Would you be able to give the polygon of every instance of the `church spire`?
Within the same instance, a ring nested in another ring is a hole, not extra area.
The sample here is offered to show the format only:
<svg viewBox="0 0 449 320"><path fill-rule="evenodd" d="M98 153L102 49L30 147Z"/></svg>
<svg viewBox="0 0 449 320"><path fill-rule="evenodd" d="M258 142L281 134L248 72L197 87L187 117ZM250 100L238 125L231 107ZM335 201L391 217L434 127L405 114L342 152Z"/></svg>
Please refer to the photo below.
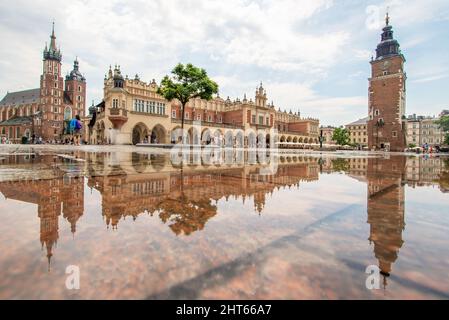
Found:
<svg viewBox="0 0 449 320"><path fill-rule="evenodd" d="M54 27L55 25L55 24L53 20L52 27L52 33L50 39L51 37L50 49L55 51L57 50L56 45L56 39Z"/></svg>
<svg viewBox="0 0 449 320"><path fill-rule="evenodd" d="M55 24L53 21L52 26L52 32L50 38L50 46L48 47L47 48L47 44L44 50L44 59L47 60L54 60L61 61L62 57L60 49L57 48L56 43L55 28Z"/></svg>

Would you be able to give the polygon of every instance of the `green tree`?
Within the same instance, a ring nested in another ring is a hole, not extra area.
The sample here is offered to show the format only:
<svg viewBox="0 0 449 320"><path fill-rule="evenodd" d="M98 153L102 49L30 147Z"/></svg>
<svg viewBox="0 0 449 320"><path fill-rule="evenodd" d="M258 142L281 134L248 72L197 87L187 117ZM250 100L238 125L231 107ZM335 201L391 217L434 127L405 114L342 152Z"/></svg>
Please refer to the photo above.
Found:
<svg viewBox="0 0 449 320"><path fill-rule="evenodd" d="M438 123L442 131L446 133L444 142L445 144L449 144L449 115L444 115L446 116L441 117Z"/></svg>
<svg viewBox="0 0 449 320"><path fill-rule="evenodd" d="M349 134L348 130L344 128L336 128L334 131L332 139L334 141L339 145L343 146L344 145L348 145L350 141Z"/></svg>
<svg viewBox="0 0 449 320"><path fill-rule="evenodd" d="M162 81L158 89L158 94L159 94L169 101L176 99L181 103L182 130L184 133L185 108L186 104L192 99L199 98L207 100L211 100L214 94L218 93L218 84L211 80L208 76L206 71L191 64L184 65L179 63L172 71L172 76L165 76Z"/></svg>

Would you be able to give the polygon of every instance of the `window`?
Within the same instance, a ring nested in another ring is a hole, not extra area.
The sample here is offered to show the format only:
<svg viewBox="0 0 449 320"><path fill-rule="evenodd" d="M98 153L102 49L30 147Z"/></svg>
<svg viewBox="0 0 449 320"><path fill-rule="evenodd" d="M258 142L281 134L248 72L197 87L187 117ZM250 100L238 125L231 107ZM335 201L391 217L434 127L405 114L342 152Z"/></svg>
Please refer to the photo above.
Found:
<svg viewBox="0 0 449 320"><path fill-rule="evenodd" d="M223 122L222 116L220 116L222 115L218 116L218 122L221 123Z"/></svg>
<svg viewBox="0 0 449 320"><path fill-rule="evenodd" d="M81 92L82 90L81 86L78 86L78 92Z"/></svg>
<svg viewBox="0 0 449 320"><path fill-rule="evenodd" d="M198 114L197 116L197 120L200 121L201 121L201 114Z"/></svg>
<svg viewBox="0 0 449 320"><path fill-rule="evenodd" d="M81 96L77 96L77 100L80 101L81 101Z"/></svg>
<svg viewBox="0 0 449 320"><path fill-rule="evenodd" d="M252 121L251 121L254 125L256 122L256 116L254 115L252 115Z"/></svg>
<svg viewBox="0 0 449 320"><path fill-rule="evenodd" d="M395 139L397 136L397 131L393 131L392 134L392 135Z"/></svg>
<svg viewBox="0 0 449 320"><path fill-rule="evenodd" d="M115 109L119 107L119 100L117 99L113 99L112 107ZM135 110L136 108L136 102L138 101L135 101Z"/></svg>
<svg viewBox="0 0 449 320"><path fill-rule="evenodd" d="M176 110L172 110L172 118L176 119Z"/></svg>
<svg viewBox="0 0 449 320"><path fill-rule="evenodd" d="M377 108L374 113L375 116L379 116L380 114L380 112Z"/></svg>
<svg viewBox="0 0 449 320"><path fill-rule="evenodd" d="M266 125L269 126L270 124L270 120L267 116L266 121Z"/></svg>

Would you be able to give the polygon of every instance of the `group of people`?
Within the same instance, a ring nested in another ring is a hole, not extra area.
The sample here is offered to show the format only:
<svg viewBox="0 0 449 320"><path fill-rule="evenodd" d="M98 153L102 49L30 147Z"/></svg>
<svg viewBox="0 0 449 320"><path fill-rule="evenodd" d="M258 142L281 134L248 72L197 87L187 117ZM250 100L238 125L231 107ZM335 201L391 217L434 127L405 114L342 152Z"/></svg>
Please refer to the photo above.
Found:
<svg viewBox="0 0 449 320"><path fill-rule="evenodd" d="M42 137L34 134L30 138L25 137L22 139L22 143L37 144L42 144L46 143L53 144L65 144L80 145L82 141L82 130L83 126L79 114L76 117L69 121L68 128L67 128L65 137L61 140L52 140L44 141ZM8 136L2 136L0 139L0 144L13 144L14 142L10 140Z"/></svg>

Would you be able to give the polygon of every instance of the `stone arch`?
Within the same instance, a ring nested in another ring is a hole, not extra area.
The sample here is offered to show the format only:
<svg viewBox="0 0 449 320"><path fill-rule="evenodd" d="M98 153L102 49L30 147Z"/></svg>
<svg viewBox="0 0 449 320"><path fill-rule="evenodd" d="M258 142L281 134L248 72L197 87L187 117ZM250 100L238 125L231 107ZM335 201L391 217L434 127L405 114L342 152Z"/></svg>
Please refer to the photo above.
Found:
<svg viewBox="0 0 449 320"><path fill-rule="evenodd" d="M176 144L182 142L182 130L181 126L176 126L171 130L170 137L170 143L172 144Z"/></svg>
<svg viewBox="0 0 449 320"><path fill-rule="evenodd" d="M266 146L266 137L265 133L261 132L257 135L257 147L260 148L265 148Z"/></svg>
<svg viewBox="0 0 449 320"><path fill-rule="evenodd" d="M234 136L232 131L231 130L227 130L225 134L225 147L228 148L233 148L234 146Z"/></svg>
<svg viewBox="0 0 449 320"><path fill-rule="evenodd" d="M158 124L154 126L149 135L149 140L148 142L152 144L163 144L167 143L166 139L167 135L167 130L160 124Z"/></svg>
<svg viewBox="0 0 449 320"><path fill-rule="evenodd" d="M294 137L293 140L294 143L298 143L298 137Z"/></svg>
<svg viewBox="0 0 449 320"><path fill-rule="evenodd" d="M220 129L216 129L213 136L214 138L214 144L217 146L222 146L223 144L223 134L221 130Z"/></svg>
<svg viewBox="0 0 449 320"><path fill-rule="evenodd" d="M299 143L303 143L304 142L302 137L299 137L298 141Z"/></svg>
<svg viewBox="0 0 449 320"><path fill-rule="evenodd" d="M304 141L305 144L308 144L309 143L309 139L307 138L305 138Z"/></svg>
<svg viewBox="0 0 449 320"><path fill-rule="evenodd" d="M64 120L67 121L72 119L72 108L70 106L66 106L64 109Z"/></svg>
<svg viewBox="0 0 449 320"><path fill-rule="evenodd" d="M235 136L236 147L239 148L244 148L244 134L242 130L238 130Z"/></svg>
<svg viewBox="0 0 449 320"><path fill-rule="evenodd" d="M199 145L201 141L200 140L200 136L197 128L193 127L191 127L188 131L188 143L194 145Z"/></svg>
<svg viewBox="0 0 449 320"><path fill-rule="evenodd" d="M282 143L286 142L286 137L285 136L281 136L280 141Z"/></svg>
<svg viewBox="0 0 449 320"><path fill-rule="evenodd" d="M132 144L135 145L141 143L143 143L146 139L148 142L149 132L148 127L143 123L139 123L135 125L132 132Z"/></svg>
<svg viewBox="0 0 449 320"><path fill-rule="evenodd" d="M287 142L291 143L289 142L292 142L293 138L292 140L292 136L288 136L287 141Z"/></svg>
<svg viewBox="0 0 449 320"><path fill-rule="evenodd" d="M257 146L257 137L255 133L255 132L252 131L248 134L247 141L248 139L247 144L248 148L256 148Z"/></svg>
<svg viewBox="0 0 449 320"><path fill-rule="evenodd" d="M201 136L201 140L202 144L206 145L210 145L212 142L212 137L211 132L209 128L206 128L202 131Z"/></svg>

